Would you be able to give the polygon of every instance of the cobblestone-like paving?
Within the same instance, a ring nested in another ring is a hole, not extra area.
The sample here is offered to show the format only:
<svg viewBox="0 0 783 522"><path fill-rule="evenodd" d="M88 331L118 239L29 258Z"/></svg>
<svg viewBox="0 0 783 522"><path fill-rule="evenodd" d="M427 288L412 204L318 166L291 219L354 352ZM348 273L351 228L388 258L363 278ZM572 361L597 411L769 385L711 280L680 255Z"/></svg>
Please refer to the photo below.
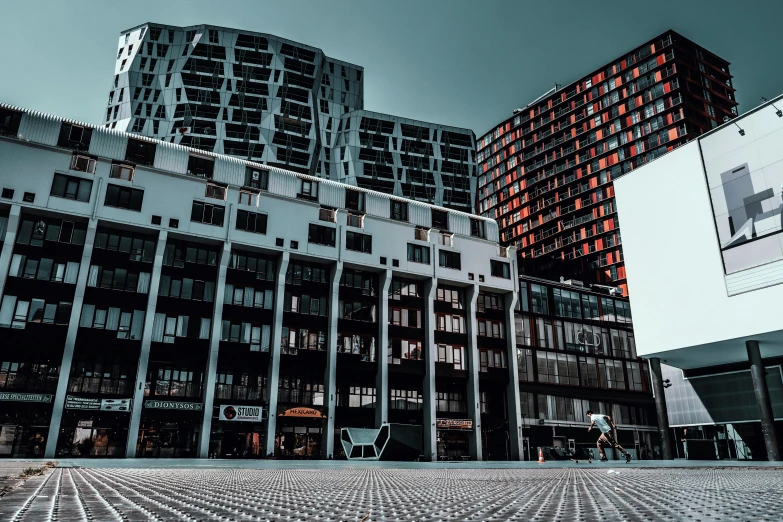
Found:
<svg viewBox="0 0 783 522"><path fill-rule="evenodd" d="M221 521L260 520L355 521L484 521L517 520L549 521L666 520L713 521L783 520L783 474L779 469L747 468L693 469L595 468L553 469L283 469L115 469L57 468L45 476L32 478L0 500L0 521L141 521L154 520Z"/></svg>

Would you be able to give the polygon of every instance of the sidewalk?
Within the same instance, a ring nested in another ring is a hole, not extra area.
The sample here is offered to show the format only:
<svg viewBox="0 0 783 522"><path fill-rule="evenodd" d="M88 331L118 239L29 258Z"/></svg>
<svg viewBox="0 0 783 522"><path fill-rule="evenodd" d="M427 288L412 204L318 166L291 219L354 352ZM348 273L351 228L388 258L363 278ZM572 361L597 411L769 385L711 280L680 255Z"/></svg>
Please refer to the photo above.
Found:
<svg viewBox="0 0 783 522"><path fill-rule="evenodd" d="M667 461L655 460L633 461L627 464L620 460L603 462L593 461L592 465L582 460L577 463L570 461L551 461L541 464L535 461L521 462L492 461L442 462L415 462L299 460L187 459L69 459L65 458L57 460L59 467L109 468L142 469L146 468L191 469L220 469L224 468L245 469L547 469L582 468L728 468L736 467L749 468L783 468L783 462L753 461L691 461L682 459ZM37 460L0 460L0 476L18 473L27 468L44 466L48 459Z"/></svg>

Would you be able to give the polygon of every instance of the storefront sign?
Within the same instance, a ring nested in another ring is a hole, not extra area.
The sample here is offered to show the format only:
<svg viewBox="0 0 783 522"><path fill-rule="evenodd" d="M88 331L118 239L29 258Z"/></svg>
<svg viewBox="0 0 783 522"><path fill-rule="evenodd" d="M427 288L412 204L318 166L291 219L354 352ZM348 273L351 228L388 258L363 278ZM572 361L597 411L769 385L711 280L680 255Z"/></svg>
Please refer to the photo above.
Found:
<svg viewBox="0 0 783 522"><path fill-rule="evenodd" d="M219 420L226 421L245 421L258 422L262 421L262 414L263 408L259 406L221 405L219 408Z"/></svg>
<svg viewBox="0 0 783 522"><path fill-rule="evenodd" d="M52 399L52 394L19 393L0 392L0 401L24 402L28 402L51 403Z"/></svg>
<svg viewBox="0 0 783 522"><path fill-rule="evenodd" d="M84 397L73 396L67 395L65 406L68 409L93 410L123 412L130 412L131 398L113 399L90 398Z"/></svg>
<svg viewBox="0 0 783 522"><path fill-rule="evenodd" d="M316 409L312 408L300 407L291 408L278 415L284 417L325 418L325 415L320 411Z"/></svg>
<svg viewBox="0 0 783 522"><path fill-rule="evenodd" d="M473 427L473 421L468 419L436 419L436 425L437 429L471 430Z"/></svg>
<svg viewBox="0 0 783 522"><path fill-rule="evenodd" d="M176 410L197 411L203 411L203 403L187 402L171 401L151 400L147 400L144 404L146 408L151 409Z"/></svg>

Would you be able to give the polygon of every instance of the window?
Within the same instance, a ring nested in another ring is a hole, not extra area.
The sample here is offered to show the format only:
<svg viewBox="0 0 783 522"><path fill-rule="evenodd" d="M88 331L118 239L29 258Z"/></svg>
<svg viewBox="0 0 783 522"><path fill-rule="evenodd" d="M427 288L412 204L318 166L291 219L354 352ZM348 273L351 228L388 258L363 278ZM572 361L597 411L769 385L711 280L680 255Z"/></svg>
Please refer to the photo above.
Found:
<svg viewBox="0 0 783 522"><path fill-rule="evenodd" d="M461 269L461 262L460 253L443 250L439 250L439 263L441 267L459 270Z"/></svg>
<svg viewBox="0 0 783 522"><path fill-rule="evenodd" d="M174 343L176 337L186 337L196 339L209 339L211 331L211 322L210 318L200 318L196 317L168 315L161 313L156 313L153 324L152 341L157 342L170 343Z"/></svg>
<svg viewBox="0 0 783 522"><path fill-rule="evenodd" d="M340 286L359 289L361 290L362 295L375 296L376 294L376 288L378 283L376 274L350 269L344 269L341 276Z"/></svg>
<svg viewBox="0 0 783 522"><path fill-rule="evenodd" d="M68 123L62 122L58 140L58 146L83 151L88 151L91 139L92 129ZM121 89L120 94L120 102L123 91Z"/></svg>
<svg viewBox="0 0 783 522"><path fill-rule="evenodd" d="M152 166L154 162L156 147L157 146L153 143L136 139L128 139L125 159L131 162L144 165Z"/></svg>
<svg viewBox="0 0 783 522"><path fill-rule="evenodd" d="M401 364L401 360L424 360L423 341L396 339L389 339L389 345L388 360L390 364Z"/></svg>
<svg viewBox="0 0 783 522"><path fill-rule="evenodd" d="M106 330L117 331L117 339L141 340L145 313L143 310L122 310L119 308L99 308L91 304L84 304L80 318L79 326L85 328L104 329Z"/></svg>
<svg viewBox="0 0 783 522"><path fill-rule="evenodd" d="M408 243L407 248L407 257L408 261L418 263L426 264L430 264L430 246L419 245Z"/></svg>
<svg viewBox="0 0 783 522"><path fill-rule="evenodd" d="M338 392L338 406L342 407L357 408L375 408L376 390L374 387L368 387L350 386Z"/></svg>
<svg viewBox="0 0 783 522"><path fill-rule="evenodd" d="M547 291L548 287L531 283L532 305L532 309L533 313L543 315L549 315Z"/></svg>
<svg viewBox="0 0 783 522"><path fill-rule="evenodd" d="M402 296L416 298L421 297L419 291L419 286L418 282L405 280L393 279L389 289L388 298L392 300L401 300Z"/></svg>
<svg viewBox="0 0 783 522"><path fill-rule="evenodd" d="M35 199L35 193L28 192L24 192L23 197L23 201L26 202L33 203Z"/></svg>
<svg viewBox="0 0 783 522"><path fill-rule="evenodd" d="M11 295L5 295L0 306L0 327L9 327L19 329L24 329L27 323L35 323L67 325L70 319L72 303L52 301L47 302L43 299L37 299L23 300Z"/></svg>
<svg viewBox="0 0 783 522"><path fill-rule="evenodd" d="M200 301L210 302L214 302L215 283L211 281L196 280L189 278L178 278L167 275L161 275L159 293L160 296Z"/></svg>
<svg viewBox="0 0 783 522"><path fill-rule="evenodd" d="M10 276L23 278L72 284L76 283L80 263L72 261L58 261L48 258L37 258L26 256L19 254L14 254L12 258L9 273Z"/></svg>
<svg viewBox="0 0 783 522"><path fill-rule="evenodd" d="M432 209L431 213L432 215L432 228L448 231L449 230L448 221L448 211L438 210Z"/></svg>
<svg viewBox="0 0 783 522"><path fill-rule="evenodd" d="M358 228L363 228L364 219L364 215L359 215L351 213L347 213L347 226Z"/></svg>
<svg viewBox="0 0 783 522"><path fill-rule="evenodd" d="M291 312L305 315L328 316L328 301L326 297L322 297L306 295L295 295L290 292L286 292L284 296L284 301L283 310L286 312ZM339 310L343 311L343 306L341 302ZM374 309L372 313L374 314Z"/></svg>
<svg viewBox="0 0 783 522"><path fill-rule="evenodd" d="M226 197L226 187L212 183L207 183L205 191L205 197L217 199L225 201Z"/></svg>
<svg viewBox="0 0 783 522"><path fill-rule="evenodd" d="M17 244L21 244L39 247L43 246L45 241L51 241L65 243L69 243L75 245L83 245L86 234L86 224L73 222L41 218L36 221L23 220L20 225L16 240Z"/></svg>
<svg viewBox="0 0 783 522"><path fill-rule="evenodd" d="M156 247L156 243L147 236L136 234L130 232L113 230L100 229L96 234L95 248L128 253L130 261L138 261L146 263L153 263Z"/></svg>
<svg viewBox="0 0 783 522"><path fill-rule="evenodd" d="M463 309L463 302L464 302L462 289L453 289L439 286L436 291L436 301L451 303L453 309Z"/></svg>
<svg viewBox="0 0 783 522"><path fill-rule="evenodd" d="M298 196L302 198L307 199L316 200L318 197L318 182L316 181L305 179L300 179L300 188Z"/></svg>
<svg viewBox="0 0 783 522"><path fill-rule="evenodd" d="M239 209L237 212L237 217L235 227L238 230L243 230L249 232L261 234L266 234L267 224L267 214L251 212Z"/></svg>
<svg viewBox="0 0 783 522"><path fill-rule="evenodd" d="M5 199L13 199L14 195L14 190L9 188L3 188L1 197Z"/></svg>
<svg viewBox="0 0 783 522"><path fill-rule="evenodd" d="M361 213L365 212L365 193L350 189L346 189L346 209Z"/></svg>
<svg viewBox="0 0 783 522"><path fill-rule="evenodd" d="M118 179L126 181L133 181L134 171L135 170L133 166L123 164L119 163L113 163L111 167L110 176L111 178Z"/></svg>
<svg viewBox="0 0 783 522"><path fill-rule="evenodd" d="M506 279L510 279L510 264L508 263L494 260L490 260L491 275L494 277L498 277Z"/></svg>
<svg viewBox="0 0 783 522"><path fill-rule="evenodd" d="M328 268L322 268L320 265L307 263L303 263L291 261L287 267L285 283L297 286L306 285L310 283L320 283L325 284L329 282L329 272Z"/></svg>
<svg viewBox="0 0 783 522"><path fill-rule="evenodd" d="M371 253L372 247L372 236L366 234L362 234L357 232L347 231L346 234L346 249L366 253Z"/></svg>
<svg viewBox="0 0 783 522"><path fill-rule="evenodd" d="M540 350L536 351L538 374L538 382L545 383L578 386L579 382L578 365L577 356L569 354L549 352Z"/></svg>
<svg viewBox="0 0 783 522"><path fill-rule="evenodd" d="M506 359L506 355L504 350L494 349L479 349L479 371L483 372L487 372L489 368L507 368Z"/></svg>
<svg viewBox="0 0 783 522"><path fill-rule="evenodd" d="M310 224L309 229L308 242L333 247L335 246L336 232L335 228L312 224Z"/></svg>
<svg viewBox="0 0 783 522"><path fill-rule="evenodd" d="M450 314L436 313L436 330L452 333L466 333L465 328L465 319L463 316Z"/></svg>
<svg viewBox="0 0 783 522"><path fill-rule="evenodd" d="M205 179L212 179L214 168L214 162L212 158L194 155L190 155L188 161L187 174Z"/></svg>
<svg viewBox="0 0 783 522"><path fill-rule="evenodd" d="M96 265L91 265L89 269L86 286L124 291L135 292L146 294L149 290L151 275L149 272L142 272L130 271L125 269L104 267ZM77 265L74 270L79 270Z"/></svg>
<svg viewBox="0 0 783 522"><path fill-rule="evenodd" d="M477 319L478 329L477 336L496 338L505 338L505 327L503 322L501 321L486 319Z"/></svg>
<svg viewBox="0 0 783 522"><path fill-rule="evenodd" d="M485 222L480 220L471 218L471 236L481 238L486 238Z"/></svg>
<svg viewBox="0 0 783 522"><path fill-rule="evenodd" d="M430 233L430 229L418 227L416 227L414 235L414 239L421 241L429 242Z"/></svg>
<svg viewBox="0 0 783 522"><path fill-rule="evenodd" d="M421 310L415 309L391 307L389 313L389 324L412 328L422 328Z"/></svg>
<svg viewBox="0 0 783 522"><path fill-rule="evenodd" d="M207 248L200 245L186 243L178 241L167 243L164 251L163 262L163 266L172 266L178 268L184 267L186 262L188 263L211 266L217 266L218 253L216 249Z"/></svg>
<svg viewBox="0 0 783 522"><path fill-rule="evenodd" d="M449 364L452 364L455 370L467 370L467 362L465 359L465 348L462 346L443 344L438 344L437 349L438 357L437 362Z"/></svg>
<svg viewBox="0 0 783 522"><path fill-rule="evenodd" d="M390 202L390 215L391 219L398 221L404 222L408 222L408 204L409 203L392 199Z"/></svg>
<svg viewBox="0 0 783 522"><path fill-rule="evenodd" d="M191 221L198 222L223 227L225 208L222 206L209 204L197 201L194 201L192 206Z"/></svg>
<svg viewBox="0 0 783 522"><path fill-rule="evenodd" d="M554 303L555 309L555 314L562 317L575 318L579 319L582 318L580 302L580 296L578 292L557 288L553 288Z"/></svg>
<svg viewBox="0 0 783 522"><path fill-rule="evenodd" d="M242 205L257 206L258 198L259 197L257 193L249 190L240 190L238 200L239 204Z"/></svg>
<svg viewBox="0 0 783 522"><path fill-rule="evenodd" d="M202 386L202 374L187 370L187 368L167 367L158 368L156 373L151 370L148 375L152 395L157 396L180 397L200 397Z"/></svg>
<svg viewBox="0 0 783 522"><path fill-rule="evenodd" d="M504 308L503 303L503 297L497 294L480 292L477 301L477 310L482 313L490 309L497 310L501 310Z"/></svg>
<svg viewBox="0 0 783 522"><path fill-rule="evenodd" d="M247 166L245 172L245 186L261 190L268 190L268 171Z"/></svg>
<svg viewBox="0 0 783 522"><path fill-rule="evenodd" d="M420 411L423 407L423 393L416 390L409 390L391 389L389 401L389 408L395 410Z"/></svg>
<svg viewBox="0 0 783 522"><path fill-rule="evenodd" d="M274 293L272 289L260 290L249 287L236 286L232 284L225 284L224 303L231 305L242 306L251 308L272 309L274 300Z"/></svg>
<svg viewBox="0 0 783 522"><path fill-rule="evenodd" d="M251 272L256 274L256 279L262 280L273 281L275 278L276 269L274 260L265 258L257 255L240 251L232 251L228 267L235 270Z"/></svg>
<svg viewBox="0 0 783 522"><path fill-rule="evenodd" d="M370 336L355 334L350 334L338 333L338 353L359 355L362 362L375 362L376 358L375 338Z"/></svg>
<svg viewBox="0 0 783 522"><path fill-rule="evenodd" d="M367 303L355 301L349 301L339 300L339 313L338 318L343 319L357 321L375 323L376 321L376 305L372 303Z"/></svg>
<svg viewBox="0 0 783 522"><path fill-rule="evenodd" d="M333 209L321 207L319 210L319 220L329 222L336 223L337 219L337 210Z"/></svg>
<svg viewBox="0 0 783 522"><path fill-rule="evenodd" d="M85 202L89 202L92 185L92 181L70 176L55 173L51 190L51 195L67 199Z"/></svg>
<svg viewBox="0 0 783 522"><path fill-rule="evenodd" d="M126 209L136 211L141 211L144 192L143 190L129 188L107 183L106 195L104 204L108 206Z"/></svg>
<svg viewBox="0 0 783 522"><path fill-rule="evenodd" d="M96 160L90 157L78 154L76 154L72 157L71 164L71 170L72 170L94 174L97 162Z"/></svg>
<svg viewBox="0 0 783 522"><path fill-rule="evenodd" d="M223 319L221 327L221 341L230 342L236 342L249 344L249 348L251 352L268 352L270 347L271 333L271 325L257 325L247 322L231 322Z"/></svg>

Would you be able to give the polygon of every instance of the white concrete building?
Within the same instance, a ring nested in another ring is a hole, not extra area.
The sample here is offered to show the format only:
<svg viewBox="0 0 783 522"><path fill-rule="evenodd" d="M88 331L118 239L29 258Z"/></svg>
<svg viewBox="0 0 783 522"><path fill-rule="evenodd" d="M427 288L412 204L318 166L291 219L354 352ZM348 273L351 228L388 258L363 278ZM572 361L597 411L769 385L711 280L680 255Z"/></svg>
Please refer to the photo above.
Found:
<svg viewBox="0 0 783 522"><path fill-rule="evenodd" d="M422 425L424 458L466 456L482 458L479 398L487 378L506 387L510 438L507 457L519 459L519 400L513 313L517 290L514 251L498 247L498 225L489 219L144 137L0 104L0 294L0 456L180 456L332 458L340 448L334 441L341 427L373 427L389 421ZM437 443L449 429L461 434L452 447Z"/></svg>

